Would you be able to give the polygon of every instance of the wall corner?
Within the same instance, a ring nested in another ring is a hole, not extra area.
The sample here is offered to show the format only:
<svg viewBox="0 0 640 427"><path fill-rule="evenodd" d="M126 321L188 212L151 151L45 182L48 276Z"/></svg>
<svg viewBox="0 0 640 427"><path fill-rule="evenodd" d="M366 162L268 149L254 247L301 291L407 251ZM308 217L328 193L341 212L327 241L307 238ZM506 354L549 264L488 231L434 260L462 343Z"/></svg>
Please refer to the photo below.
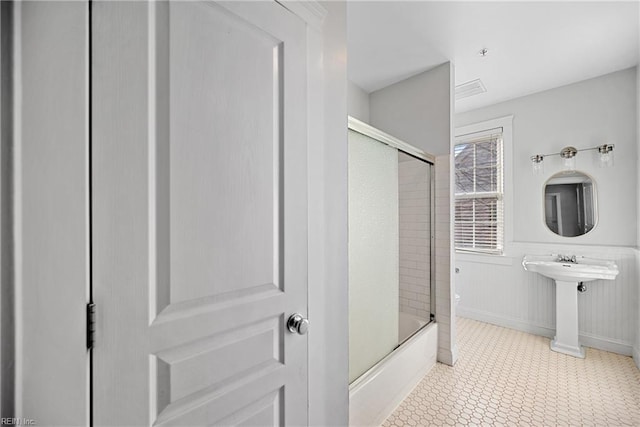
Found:
<svg viewBox="0 0 640 427"><path fill-rule="evenodd" d="M308 42L313 49L320 50L323 61L314 61L315 66L309 70L319 84L315 86L323 102L308 106L317 124L315 139L316 143L309 147L309 226L311 231L309 245L309 284L308 307L312 328L309 334L308 350L309 354L309 413L308 424L312 426L347 425L349 417L348 348L348 289L348 223L347 208L348 204L347 157L347 51L346 1L323 1L319 3L327 12L321 29L308 28Z"/></svg>

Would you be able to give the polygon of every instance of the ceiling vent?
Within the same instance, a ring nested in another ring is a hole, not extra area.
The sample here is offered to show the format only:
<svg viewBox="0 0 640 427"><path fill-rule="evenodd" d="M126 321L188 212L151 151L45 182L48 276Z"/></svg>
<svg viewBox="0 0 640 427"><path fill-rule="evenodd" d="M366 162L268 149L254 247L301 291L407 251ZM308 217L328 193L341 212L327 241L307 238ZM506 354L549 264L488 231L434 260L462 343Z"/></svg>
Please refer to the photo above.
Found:
<svg viewBox="0 0 640 427"><path fill-rule="evenodd" d="M484 85L479 78L471 81L464 83L455 86L455 99L457 100L461 99L482 93L487 91Z"/></svg>

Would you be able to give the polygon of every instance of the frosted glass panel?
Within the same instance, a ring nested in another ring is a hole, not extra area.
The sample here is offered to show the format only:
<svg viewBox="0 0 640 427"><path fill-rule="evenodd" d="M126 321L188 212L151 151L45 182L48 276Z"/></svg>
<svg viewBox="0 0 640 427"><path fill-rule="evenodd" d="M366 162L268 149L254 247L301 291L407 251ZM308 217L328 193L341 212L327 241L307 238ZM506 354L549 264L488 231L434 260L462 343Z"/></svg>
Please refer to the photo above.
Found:
<svg viewBox="0 0 640 427"><path fill-rule="evenodd" d="M387 355L398 345L399 289L399 260L398 154L397 150L356 132L349 130L349 341L350 363L349 375L350 383Z"/></svg>

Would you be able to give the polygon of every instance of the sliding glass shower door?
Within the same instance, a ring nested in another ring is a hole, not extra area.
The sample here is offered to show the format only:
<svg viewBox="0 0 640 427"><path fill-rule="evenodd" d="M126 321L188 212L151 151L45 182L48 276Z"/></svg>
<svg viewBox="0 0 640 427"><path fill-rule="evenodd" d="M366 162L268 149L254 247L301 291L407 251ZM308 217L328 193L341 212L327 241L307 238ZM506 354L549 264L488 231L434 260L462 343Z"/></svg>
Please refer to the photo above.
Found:
<svg viewBox="0 0 640 427"><path fill-rule="evenodd" d="M349 136L349 318L350 383L355 380L379 362L430 321L432 315L431 302L433 295L431 283L432 227L432 164L416 155L408 154L394 145L350 129Z"/></svg>
<svg viewBox="0 0 640 427"><path fill-rule="evenodd" d="M398 254L399 246L398 173L397 150L354 131L349 131L349 295L350 323L349 328L350 382L357 378L394 349L398 344L399 290L398 286L399 264Z"/></svg>

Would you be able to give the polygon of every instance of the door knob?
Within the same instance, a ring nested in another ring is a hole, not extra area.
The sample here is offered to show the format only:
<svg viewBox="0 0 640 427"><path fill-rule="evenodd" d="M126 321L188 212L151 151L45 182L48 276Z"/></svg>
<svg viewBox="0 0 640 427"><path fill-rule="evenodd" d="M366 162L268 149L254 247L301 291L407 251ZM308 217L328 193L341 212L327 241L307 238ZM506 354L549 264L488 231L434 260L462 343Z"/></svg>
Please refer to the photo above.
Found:
<svg viewBox="0 0 640 427"><path fill-rule="evenodd" d="M290 316L287 322L287 327L291 333L296 333L302 335L306 334L308 330L309 325L309 321L300 314L299 313L295 313Z"/></svg>

